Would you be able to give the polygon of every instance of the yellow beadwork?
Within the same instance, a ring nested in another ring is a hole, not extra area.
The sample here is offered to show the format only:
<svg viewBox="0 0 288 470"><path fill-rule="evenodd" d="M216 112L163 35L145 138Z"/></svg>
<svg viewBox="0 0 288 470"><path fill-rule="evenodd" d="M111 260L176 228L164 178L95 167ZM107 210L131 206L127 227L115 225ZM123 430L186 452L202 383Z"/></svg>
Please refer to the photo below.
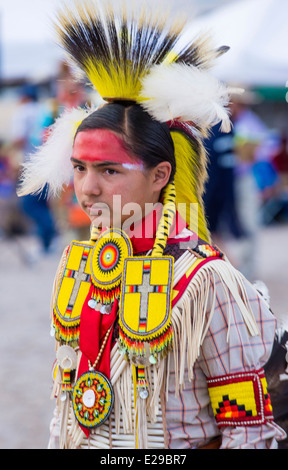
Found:
<svg viewBox="0 0 288 470"><path fill-rule="evenodd" d="M173 278L173 257L167 257L153 258L144 257L142 258L126 258L123 277L120 306L120 315L119 322L121 330L130 338L146 341L159 337L169 328L170 322L171 298L171 289Z"/></svg>
<svg viewBox="0 0 288 470"><path fill-rule="evenodd" d="M239 410L233 410L233 405L231 405L231 401L233 404L233 400L237 400L237 404L244 407L245 405L245 410L251 411L252 416L257 416L257 410L252 380L251 381L243 382L229 384L211 388L209 392L214 415L221 415L221 419L231 418L239 416ZM219 413L220 406L223 402L223 411ZM222 398L229 397L225 405L225 399ZM228 405L228 401L230 402Z"/></svg>
<svg viewBox="0 0 288 470"><path fill-rule="evenodd" d="M214 415L218 426L237 425L256 425L264 423L268 420L273 418L271 401L267 389L267 384L264 371L265 370L261 369L248 372L237 373L224 376L207 379L209 394Z"/></svg>
<svg viewBox="0 0 288 470"><path fill-rule="evenodd" d="M163 189L163 212L157 229L154 246L153 247L152 256L161 256L166 245L167 239L169 235L170 229L172 224L175 219L176 209L175 200L176 202L176 198L175 185L173 181Z"/></svg>
<svg viewBox="0 0 288 470"><path fill-rule="evenodd" d="M56 336L56 339L64 341L68 343L78 340L79 334L80 317L83 304L88 294L91 283L91 269L90 265L91 255L94 245L87 242L83 243L75 241L71 243L65 263L63 267L59 284L57 289L53 311L53 318Z"/></svg>

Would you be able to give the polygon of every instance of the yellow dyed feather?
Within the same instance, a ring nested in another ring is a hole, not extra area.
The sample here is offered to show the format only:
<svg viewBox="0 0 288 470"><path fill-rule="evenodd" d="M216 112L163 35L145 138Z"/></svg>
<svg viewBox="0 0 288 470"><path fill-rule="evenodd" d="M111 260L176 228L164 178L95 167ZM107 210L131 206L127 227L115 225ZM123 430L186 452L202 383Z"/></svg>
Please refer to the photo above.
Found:
<svg viewBox="0 0 288 470"><path fill-rule="evenodd" d="M204 213L202 198L206 176L206 161L205 152L203 146L198 141L198 149L193 148L192 142L184 133L178 130L172 130L171 134L174 144L176 164L176 173L174 179L176 191L176 204L179 212L183 219L187 221L189 228L205 241L210 242L210 237Z"/></svg>
<svg viewBox="0 0 288 470"><path fill-rule="evenodd" d="M85 66L87 75L89 79L104 100L111 101L114 99L136 101L139 95L141 87L140 77L135 78L132 69L125 71L118 66L117 64L110 66L109 71L102 62L96 65L93 59L89 58Z"/></svg>
<svg viewBox="0 0 288 470"><path fill-rule="evenodd" d="M199 37L195 40L187 38L182 45L181 40L188 20L181 14L170 14L168 5L158 7L131 0L121 1L114 3L84 0L80 2L75 0L69 6L59 11L55 24L56 32L61 45L80 74L86 76L102 97L108 100L123 99L137 101L141 93L142 79L149 73L152 66L156 64L169 64L179 62L189 63L204 68L216 57L223 52L218 49L214 49L206 37Z"/></svg>

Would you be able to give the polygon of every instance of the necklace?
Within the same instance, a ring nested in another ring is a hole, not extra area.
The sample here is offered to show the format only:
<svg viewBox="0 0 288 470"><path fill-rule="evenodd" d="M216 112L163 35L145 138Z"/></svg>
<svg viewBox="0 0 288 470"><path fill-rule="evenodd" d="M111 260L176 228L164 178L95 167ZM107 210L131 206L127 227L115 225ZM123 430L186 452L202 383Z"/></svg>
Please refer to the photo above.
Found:
<svg viewBox="0 0 288 470"><path fill-rule="evenodd" d="M92 365L90 360L88 360L89 368L90 371L95 371L97 365L101 357L105 347L110 333L112 328L112 325L107 331L105 336L98 354L96 359Z"/></svg>
<svg viewBox="0 0 288 470"><path fill-rule="evenodd" d="M79 423L86 428L90 429L98 427L107 420L113 407L114 399L113 387L109 379L101 372L95 370L104 350L110 334L113 324L107 331L96 359L93 364L88 359L89 370L80 376L75 384L72 399L73 408L75 416Z"/></svg>

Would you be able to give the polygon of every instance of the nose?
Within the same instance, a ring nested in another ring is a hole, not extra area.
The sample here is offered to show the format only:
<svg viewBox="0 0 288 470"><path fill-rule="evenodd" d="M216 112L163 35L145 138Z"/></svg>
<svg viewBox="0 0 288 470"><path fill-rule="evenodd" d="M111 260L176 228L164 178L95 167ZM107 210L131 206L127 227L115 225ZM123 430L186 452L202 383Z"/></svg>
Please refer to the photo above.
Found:
<svg viewBox="0 0 288 470"><path fill-rule="evenodd" d="M96 172L90 171L88 170L85 175L82 182L82 192L84 195L91 196L91 195L98 196L101 194L101 188L98 176L97 176Z"/></svg>

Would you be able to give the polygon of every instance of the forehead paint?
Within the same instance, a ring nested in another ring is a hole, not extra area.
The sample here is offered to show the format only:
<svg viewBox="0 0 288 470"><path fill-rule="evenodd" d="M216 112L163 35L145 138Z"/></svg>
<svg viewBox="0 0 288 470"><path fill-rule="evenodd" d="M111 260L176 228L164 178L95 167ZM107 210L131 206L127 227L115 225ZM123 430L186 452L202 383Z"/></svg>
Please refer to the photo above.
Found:
<svg viewBox="0 0 288 470"><path fill-rule="evenodd" d="M94 129L93 130L81 131L76 136L73 148L72 157L79 160L94 162L108 161L122 164L129 169L139 165L142 167L142 163L140 159L131 157L124 146L123 140L112 132L108 130Z"/></svg>

